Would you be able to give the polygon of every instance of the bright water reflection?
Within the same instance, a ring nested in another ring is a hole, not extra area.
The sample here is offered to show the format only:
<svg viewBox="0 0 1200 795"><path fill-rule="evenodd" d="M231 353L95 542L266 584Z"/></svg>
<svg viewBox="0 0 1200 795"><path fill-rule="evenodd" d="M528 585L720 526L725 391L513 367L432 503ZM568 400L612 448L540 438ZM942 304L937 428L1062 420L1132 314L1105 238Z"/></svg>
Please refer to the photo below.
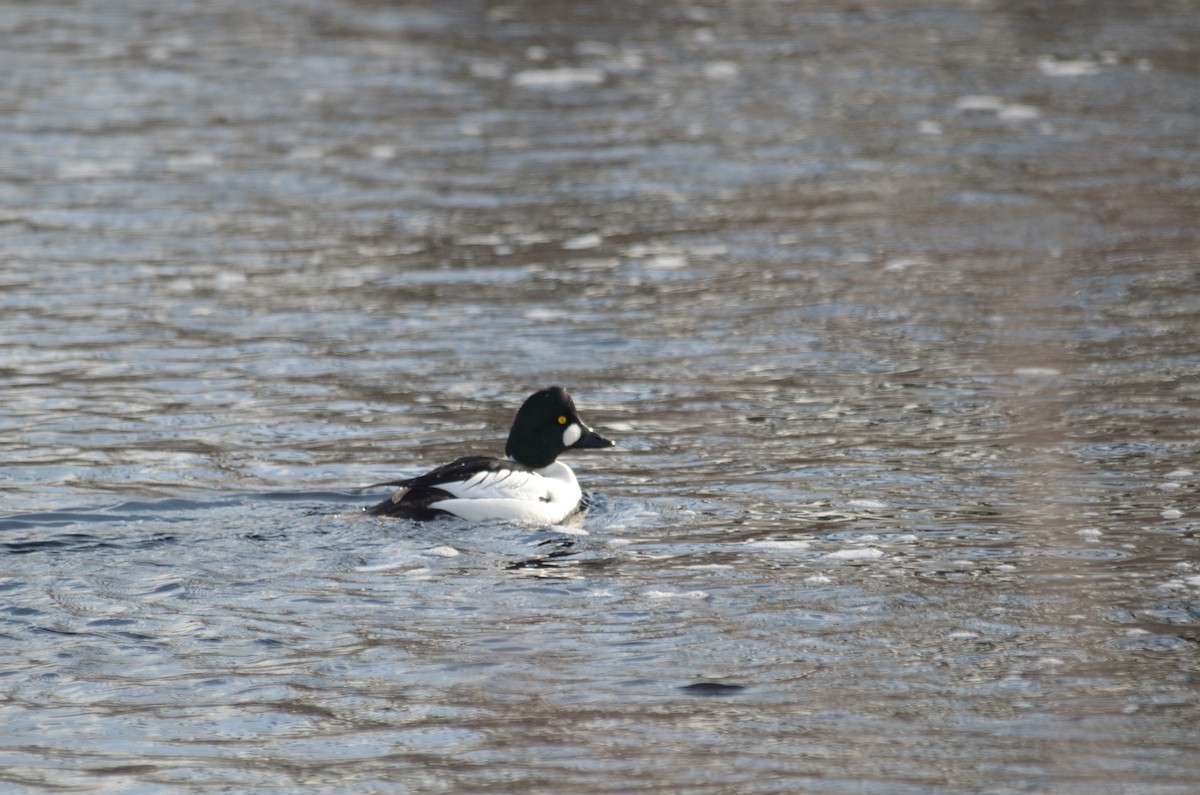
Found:
<svg viewBox="0 0 1200 795"><path fill-rule="evenodd" d="M1170 4L992 5L629 4L288 2L0 4L0 67L10 79L0 124L0 384L0 561L0 781L27 791L685 792L1191 792L1196 776L1200 558L1197 554L1200 280L1196 273L1198 17ZM581 529L410 525L352 516L380 496L354 487L419 471L470 450L496 451L520 397L547 382L570 386L587 418L621 447L571 459L598 504Z"/></svg>

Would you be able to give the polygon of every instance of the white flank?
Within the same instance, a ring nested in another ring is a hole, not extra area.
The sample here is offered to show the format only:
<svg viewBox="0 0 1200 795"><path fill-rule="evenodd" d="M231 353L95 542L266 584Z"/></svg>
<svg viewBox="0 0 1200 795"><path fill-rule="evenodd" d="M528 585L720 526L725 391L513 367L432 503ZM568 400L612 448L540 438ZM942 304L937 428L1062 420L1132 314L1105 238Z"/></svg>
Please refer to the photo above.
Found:
<svg viewBox="0 0 1200 795"><path fill-rule="evenodd" d="M536 523L559 524L574 512L583 496L572 470L564 464L556 461L549 466L533 472L508 470L480 473L463 482L440 484L438 487L452 494L454 498L436 502L433 507L449 512L469 521L503 520Z"/></svg>

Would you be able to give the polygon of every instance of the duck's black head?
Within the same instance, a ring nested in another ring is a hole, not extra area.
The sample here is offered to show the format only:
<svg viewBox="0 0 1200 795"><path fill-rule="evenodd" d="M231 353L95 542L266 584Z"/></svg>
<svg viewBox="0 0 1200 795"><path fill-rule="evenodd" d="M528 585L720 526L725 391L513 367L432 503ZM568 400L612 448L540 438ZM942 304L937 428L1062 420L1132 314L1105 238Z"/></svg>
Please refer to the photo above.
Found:
<svg viewBox="0 0 1200 795"><path fill-rule="evenodd" d="M552 464L560 454L569 449L602 448L614 446L613 442L598 435L580 419L570 396L562 387L552 387L536 392L525 401L515 417L506 446L506 455L520 463L533 468L541 468Z"/></svg>

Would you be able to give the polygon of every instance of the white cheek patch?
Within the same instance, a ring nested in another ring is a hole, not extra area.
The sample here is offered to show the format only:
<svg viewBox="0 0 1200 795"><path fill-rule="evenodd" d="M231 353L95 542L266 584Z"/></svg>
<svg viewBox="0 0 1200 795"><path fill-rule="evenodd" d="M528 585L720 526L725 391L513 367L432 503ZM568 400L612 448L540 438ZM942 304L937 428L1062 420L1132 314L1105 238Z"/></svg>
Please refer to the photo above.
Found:
<svg viewBox="0 0 1200 795"><path fill-rule="evenodd" d="M564 429L562 438L564 446L568 448L578 442L582 435L583 431L578 423L573 423Z"/></svg>

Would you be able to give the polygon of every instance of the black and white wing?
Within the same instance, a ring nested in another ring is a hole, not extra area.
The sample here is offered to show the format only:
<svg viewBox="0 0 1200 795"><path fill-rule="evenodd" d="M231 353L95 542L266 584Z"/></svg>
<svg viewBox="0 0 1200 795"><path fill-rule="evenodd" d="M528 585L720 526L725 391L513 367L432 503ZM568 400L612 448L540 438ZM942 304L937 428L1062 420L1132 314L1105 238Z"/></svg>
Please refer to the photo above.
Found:
<svg viewBox="0 0 1200 795"><path fill-rule="evenodd" d="M480 456L461 458L415 478L376 485L394 485L400 489L390 498L368 510L371 515L395 516L420 520L432 519L447 512L437 509L437 503L449 499L483 499L536 500L542 497L536 484L540 476L530 468L509 460Z"/></svg>

